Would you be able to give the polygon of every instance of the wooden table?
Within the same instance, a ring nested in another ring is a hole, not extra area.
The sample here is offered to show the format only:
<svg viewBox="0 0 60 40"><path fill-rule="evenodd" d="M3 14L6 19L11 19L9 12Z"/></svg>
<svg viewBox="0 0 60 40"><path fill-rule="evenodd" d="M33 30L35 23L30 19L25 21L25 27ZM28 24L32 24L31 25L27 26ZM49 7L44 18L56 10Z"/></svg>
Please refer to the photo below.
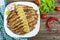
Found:
<svg viewBox="0 0 60 40"><path fill-rule="evenodd" d="M30 38L30 40L60 40L60 27L52 27L50 31L48 31L46 25L45 24L47 20L50 16L53 17L58 17L60 21L60 12L52 11L54 12L52 12L48 14L47 13L48 18L44 20L41 19L40 30L38 34L34 37ZM9 4L10 2L19 1L29 1L33 2L35 0L8 0ZM56 6L60 4L60 1L59 0L55 0L55 2ZM55 25L54 23L53 25Z"/></svg>

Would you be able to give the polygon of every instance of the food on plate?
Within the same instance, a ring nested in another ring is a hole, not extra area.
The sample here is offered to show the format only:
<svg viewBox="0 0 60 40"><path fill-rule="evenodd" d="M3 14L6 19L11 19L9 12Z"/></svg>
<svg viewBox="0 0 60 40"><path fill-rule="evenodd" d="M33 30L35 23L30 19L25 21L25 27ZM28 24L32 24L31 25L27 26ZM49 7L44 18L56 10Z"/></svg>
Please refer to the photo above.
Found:
<svg viewBox="0 0 60 40"><path fill-rule="evenodd" d="M14 33L20 35L22 35L28 33L34 29L36 24L37 24L38 17L37 10L34 10L33 7L27 6L28 5L17 4L19 5L15 5L14 10L10 11L10 13L7 17L7 25L10 30Z"/></svg>

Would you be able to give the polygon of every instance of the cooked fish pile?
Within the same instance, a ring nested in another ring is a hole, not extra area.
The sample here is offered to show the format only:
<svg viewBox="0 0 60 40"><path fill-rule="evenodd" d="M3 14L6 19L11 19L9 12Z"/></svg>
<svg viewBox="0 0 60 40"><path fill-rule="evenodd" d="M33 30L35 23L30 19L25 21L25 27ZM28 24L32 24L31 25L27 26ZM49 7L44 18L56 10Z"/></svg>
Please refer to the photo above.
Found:
<svg viewBox="0 0 60 40"><path fill-rule="evenodd" d="M17 9L15 7L15 10L11 11L12 12L8 15L7 20L7 24L9 29L14 33L20 35L26 34L28 31L28 30L25 31L23 30L28 28L26 26L24 29L25 24L24 26L24 21L22 20L23 16L21 18L18 14L18 11L16 11ZM38 15L36 10L32 9L34 8L29 6L23 5L16 5L18 6L22 6L23 8L24 14L25 12L26 19L28 23L29 29L30 31L29 32L33 30L35 27L34 27L36 24L38 19Z"/></svg>

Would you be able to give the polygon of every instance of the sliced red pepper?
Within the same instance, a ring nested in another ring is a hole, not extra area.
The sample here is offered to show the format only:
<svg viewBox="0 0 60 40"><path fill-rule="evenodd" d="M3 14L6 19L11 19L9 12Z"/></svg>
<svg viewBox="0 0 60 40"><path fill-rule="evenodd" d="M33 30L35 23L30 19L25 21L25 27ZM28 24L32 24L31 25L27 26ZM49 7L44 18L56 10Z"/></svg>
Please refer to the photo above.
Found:
<svg viewBox="0 0 60 40"><path fill-rule="evenodd" d="M54 17L51 17L47 20L46 25L48 28L49 31L50 29L50 22L54 20L57 21L58 21L58 18Z"/></svg>

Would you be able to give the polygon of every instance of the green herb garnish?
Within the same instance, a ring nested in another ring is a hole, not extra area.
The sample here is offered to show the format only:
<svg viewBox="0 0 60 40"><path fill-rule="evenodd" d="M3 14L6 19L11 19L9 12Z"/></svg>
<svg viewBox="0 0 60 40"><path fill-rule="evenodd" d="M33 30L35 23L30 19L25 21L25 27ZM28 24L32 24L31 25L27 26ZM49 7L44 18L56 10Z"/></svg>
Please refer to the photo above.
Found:
<svg viewBox="0 0 60 40"><path fill-rule="evenodd" d="M8 9L5 13L7 15L9 15L11 13Z"/></svg>

